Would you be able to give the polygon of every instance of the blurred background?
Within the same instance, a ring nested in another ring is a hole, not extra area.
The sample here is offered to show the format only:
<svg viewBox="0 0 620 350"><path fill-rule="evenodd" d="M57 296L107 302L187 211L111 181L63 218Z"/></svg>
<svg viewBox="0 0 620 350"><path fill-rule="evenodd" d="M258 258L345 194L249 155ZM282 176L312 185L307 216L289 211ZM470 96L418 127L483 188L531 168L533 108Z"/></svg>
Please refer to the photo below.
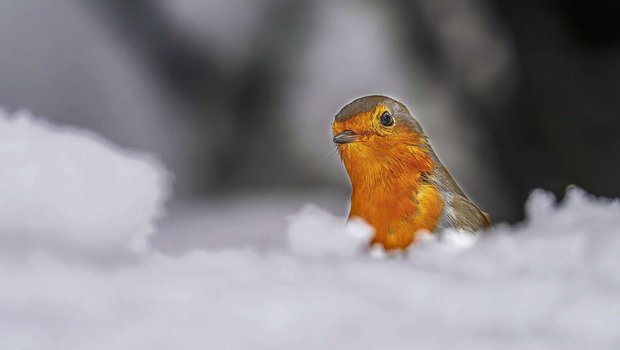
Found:
<svg viewBox="0 0 620 350"><path fill-rule="evenodd" d="M3 0L0 5L0 104L11 111L25 107L53 121L92 129L123 147L156 153L176 177L171 213L189 213L188 205L208 226L227 213L238 211L269 221L277 219L281 211L269 211L266 200L288 209L300 202L313 201L344 215L347 209L349 183L331 142L330 123L339 109L354 98L367 94L391 95L408 105L430 136L437 153L468 195L497 221L515 222L523 217L523 203L532 189L541 187L562 195L567 185L576 184L597 195L620 196L620 17L620 2L609 0L588 2L568 0L512 1L468 0L361 1L295 0ZM176 221L174 229L181 232L184 219ZM207 207L186 204L205 202Z"/></svg>

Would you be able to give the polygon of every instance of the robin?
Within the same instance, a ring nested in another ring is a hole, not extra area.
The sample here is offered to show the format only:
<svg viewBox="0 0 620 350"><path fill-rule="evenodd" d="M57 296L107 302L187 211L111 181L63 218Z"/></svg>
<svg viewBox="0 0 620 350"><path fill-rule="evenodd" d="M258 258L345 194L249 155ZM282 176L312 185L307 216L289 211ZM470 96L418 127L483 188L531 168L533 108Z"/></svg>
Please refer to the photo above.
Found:
<svg viewBox="0 0 620 350"><path fill-rule="evenodd" d="M389 97L376 95L358 98L344 107L335 117L332 127L333 137L352 184L351 205L349 217L361 217L374 227L375 234L371 244L379 243L388 250L405 248L415 241L416 232L423 230L434 232L449 228L474 232L487 228L490 224L488 216L469 200L437 157L420 125L403 104Z"/></svg>

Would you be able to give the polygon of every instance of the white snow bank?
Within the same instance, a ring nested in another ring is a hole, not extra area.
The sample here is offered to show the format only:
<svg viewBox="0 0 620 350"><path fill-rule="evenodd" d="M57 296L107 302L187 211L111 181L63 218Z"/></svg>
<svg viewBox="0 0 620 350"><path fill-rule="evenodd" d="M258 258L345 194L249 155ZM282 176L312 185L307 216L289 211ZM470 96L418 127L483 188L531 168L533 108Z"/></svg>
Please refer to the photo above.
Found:
<svg viewBox="0 0 620 350"><path fill-rule="evenodd" d="M146 238L153 230L152 220L161 210L167 191L169 179L161 164L145 154L135 154L120 150L101 138L89 132L72 128L60 128L33 117L30 113L23 111L10 115L0 109L0 228L1 252L22 255L37 249L69 258L90 259L118 259L124 255L143 251L146 247Z"/></svg>
<svg viewBox="0 0 620 350"><path fill-rule="evenodd" d="M356 218L345 224L346 220L343 218L339 218L320 208L313 205L308 205L300 210L300 212L291 217L288 232L289 244L293 253L315 257L321 257L325 258L334 257L349 257L361 253L364 247L371 238L374 230L366 223L362 220Z"/></svg>
<svg viewBox="0 0 620 350"><path fill-rule="evenodd" d="M368 235L367 226L345 227L343 221L313 207L291 218L288 247L258 252L253 248L195 252L177 257L165 256L149 246L131 263L107 270L79 259L62 259L58 247L115 255L118 248L130 250L136 237L144 237L166 189L160 168L83 134L45 126L33 120L5 121L0 124L1 162L8 169L0 181L0 243L3 253L13 248L18 237L30 249L17 249L11 254L0 254L0 349L375 349L450 348L467 349L620 348L620 253L620 203L596 198L572 188L559 206L548 192L535 192L527 205L528 220L515 227L501 225L476 241L473 236L453 233L427 237L406 254L379 258L358 248ZM106 244L94 244L92 240L111 239ZM63 172L69 172L72 181L66 181ZM82 191L97 191L81 198Z"/></svg>

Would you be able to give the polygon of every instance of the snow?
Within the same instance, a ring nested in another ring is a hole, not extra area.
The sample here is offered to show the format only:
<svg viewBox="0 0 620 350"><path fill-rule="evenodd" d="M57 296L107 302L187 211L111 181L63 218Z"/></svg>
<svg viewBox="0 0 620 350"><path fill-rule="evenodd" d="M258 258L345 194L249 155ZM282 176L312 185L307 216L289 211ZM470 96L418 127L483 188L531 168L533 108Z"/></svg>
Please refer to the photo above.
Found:
<svg viewBox="0 0 620 350"><path fill-rule="evenodd" d="M0 110L0 163L2 167L0 174L0 215L1 235L4 242L0 249L20 256L39 249L62 257L91 260L115 258L106 255L131 255L145 251L147 238L154 230L152 219L162 211L163 202L167 196L169 178L161 164L148 155L134 154L119 150L108 142L86 131L72 128L60 128L34 118L29 112L21 111L11 116Z"/></svg>
<svg viewBox="0 0 620 350"><path fill-rule="evenodd" d="M373 229L361 219L355 218L346 224L344 218L339 218L320 208L309 204L298 213L291 217L288 232L289 244L292 252L301 256L305 255L317 258L340 257L351 257L360 253L372 237Z"/></svg>
<svg viewBox="0 0 620 350"><path fill-rule="evenodd" d="M162 204L168 193L170 176L153 157L120 149L86 131L56 127L22 112L12 115L0 111L0 247L0 349L180 349L191 348L236 349L403 349L420 348L511 349L584 348L611 349L620 347L620 253L620 201L594 197L577 188L569 188L561 204L548 192L535 191L526 204L527 220L516 226L500 224L483 237L453 232L424 237L408 252L392 255L362 248L371 230L360 221L348 226L343 219L315 206L306 207L294 214L283 209L282 218L289 217L287 232L259 233L286 237L287 244L259 248L239 242L220 247L193 246L174 255L163 254L160 245L173 239L153 241L153 228L162 213ZM245 230L251 230L248 219L229 209L232 233L235 220ZM188 230L193 223L198 236L204 233L198 220L167 227Z"/></svg>

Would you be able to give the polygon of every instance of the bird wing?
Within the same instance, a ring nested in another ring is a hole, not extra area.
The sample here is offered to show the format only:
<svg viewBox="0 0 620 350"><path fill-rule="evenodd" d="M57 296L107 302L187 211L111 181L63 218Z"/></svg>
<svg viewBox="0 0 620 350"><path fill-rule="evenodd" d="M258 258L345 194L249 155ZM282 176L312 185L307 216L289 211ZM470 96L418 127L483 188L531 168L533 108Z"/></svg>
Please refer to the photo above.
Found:
<svg viewBox="0 0 620 350"><path fill-rule="evenodd" d="M444 229L449 228L474 232L482 230L490 226L489 215L483 212L467 198L458 194L451 193L451 194L444 195L445 206L437 227Z"/></svg>
<svg viewBox="0 0 620 350"><path fill-rule="evenodd" d="M473 232L480 231L490 226L489 215L481 211L475 204L470 201L449 173L433 153L436 164L436 168L423 176L424 181L437 187L444 201L444 209L439 219L436 229L446 229L450 228L460 230L464 230Z"/></svg>

